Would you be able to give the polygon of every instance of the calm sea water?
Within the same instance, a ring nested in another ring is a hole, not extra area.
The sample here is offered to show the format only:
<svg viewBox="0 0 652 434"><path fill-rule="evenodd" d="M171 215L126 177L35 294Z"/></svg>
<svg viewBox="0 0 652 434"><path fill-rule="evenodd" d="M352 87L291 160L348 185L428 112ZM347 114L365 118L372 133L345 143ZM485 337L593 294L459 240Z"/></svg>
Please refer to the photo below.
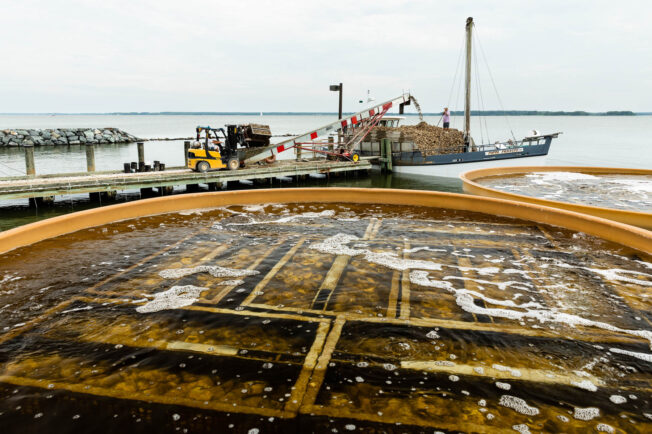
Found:
<svg viewBox="0 0 652 434"><path fill-rule="evenodd" d="M548 165L565 165L652 168L652 116L620 117L523 117L474 117L472 127L476 141L488 142L511 137L511 130L517 138L526 136L533 128L543 133L564 132L553 144L548 159ZM217 127L237 123L262 123L270 125L274 135L303 133L332 121L334 117L325 115L191 116L65 115L1 115L0 129L13 128L117 127L142 138L191 137L197 124ZM85 195L58 198L53 207L38 209L29 208L26 200L0 201L0 230L49 217L100 205L89 201ZM417 189L461 192L461 182L445 178L372 174L371 177L343 179L334 181L314 180L303 185L351 185L371 187ZM52 146L35 148L35 161L37 173L44 174L86 171L85 150L82 146ZM96 170L120 170L124 162L137 160L136 144L104 145L96 148ZM169 167L183 165L183 141L150 141L145 144L146 160L159 160ZM16 176L25 174L24 151L18 148L0 148L0 176ZM120 195L117 200L129 200L138 197L138 192L127 192ZM402 123L413 124L419 122L417 116L407 116ZM454 116L451 127L461 128L463 119ZM425 116L427 123L437 124L439 117ZM284 137L275 137L274 142L283 141ZM290 150L284 158L293 158Z"/></svg>

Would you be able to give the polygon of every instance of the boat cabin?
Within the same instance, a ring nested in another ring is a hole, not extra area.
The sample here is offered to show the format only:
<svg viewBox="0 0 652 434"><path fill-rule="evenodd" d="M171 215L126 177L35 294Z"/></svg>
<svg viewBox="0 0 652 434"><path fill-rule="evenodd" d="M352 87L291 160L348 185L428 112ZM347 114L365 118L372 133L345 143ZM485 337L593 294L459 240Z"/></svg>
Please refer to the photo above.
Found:
<svg viewBox="0 0 652 434"><path fill-rule="evenodd" d="M379 121L378 126L385 127L398 127L400 122L406 118L404 117L399 117L401 116L393 117L389 116L385 116Z"/></svg>

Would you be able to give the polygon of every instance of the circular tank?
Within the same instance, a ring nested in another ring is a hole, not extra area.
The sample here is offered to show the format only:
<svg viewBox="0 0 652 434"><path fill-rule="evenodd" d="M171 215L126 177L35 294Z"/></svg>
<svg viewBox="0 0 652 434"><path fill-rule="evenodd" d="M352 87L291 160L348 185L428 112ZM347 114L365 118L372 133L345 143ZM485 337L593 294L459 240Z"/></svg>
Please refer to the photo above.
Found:
<svg viewBox="0 0 652 434"><path fill-rule="evenodd" d="M457 194L413 191L322 188L207 193L152 199L85 211L36 223L0 234L0 422L4 432L47 431L127 432L160 430L178 432L491 432L566 431L645 432L652 429L652 337L650 288L652 284L652 233L605 219L540 206Z"/></svg>
<svg viewBox="0 0 652 434"><path fill-rule="evenodd" d="M652 170L620 168L549 166L534 166L530 167L509 167L472 170L461 175L464 191L479 195L531 203L569 210L609 219L645 228L652 229Z"/></svg>

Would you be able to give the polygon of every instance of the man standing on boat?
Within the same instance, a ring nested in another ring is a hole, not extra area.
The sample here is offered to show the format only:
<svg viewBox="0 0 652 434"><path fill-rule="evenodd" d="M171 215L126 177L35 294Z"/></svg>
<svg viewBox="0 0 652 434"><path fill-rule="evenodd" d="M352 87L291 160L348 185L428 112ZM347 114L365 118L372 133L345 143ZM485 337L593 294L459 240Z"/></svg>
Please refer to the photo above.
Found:
<svg viewBox="0 0 652 434"><path fill-rule="evenodd" d="M448 109L447 106L444 110L444 111L442 114L443 123L443 127L444 129L448 129L450 124L450 114Z"/></svg>

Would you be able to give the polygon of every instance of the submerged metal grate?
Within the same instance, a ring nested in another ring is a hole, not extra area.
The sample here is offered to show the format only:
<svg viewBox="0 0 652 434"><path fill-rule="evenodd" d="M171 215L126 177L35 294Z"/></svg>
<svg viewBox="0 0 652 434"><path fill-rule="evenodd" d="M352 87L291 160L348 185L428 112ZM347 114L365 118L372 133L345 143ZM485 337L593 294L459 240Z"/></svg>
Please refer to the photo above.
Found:
<svg viewBox="0 0 652 434"><path fill-rule="evenodd" d="M234 207L142 218L67 235L0 256L2 324L0 339L0 424L13 432L29 427L115 431L157 427L194 431L316 432L449 430L454 431L582 431L595 429L645 432L652 428L652 352L651 264L641 254L582 234L524 221L444 210L409 207L307 204Z"/></svg>

